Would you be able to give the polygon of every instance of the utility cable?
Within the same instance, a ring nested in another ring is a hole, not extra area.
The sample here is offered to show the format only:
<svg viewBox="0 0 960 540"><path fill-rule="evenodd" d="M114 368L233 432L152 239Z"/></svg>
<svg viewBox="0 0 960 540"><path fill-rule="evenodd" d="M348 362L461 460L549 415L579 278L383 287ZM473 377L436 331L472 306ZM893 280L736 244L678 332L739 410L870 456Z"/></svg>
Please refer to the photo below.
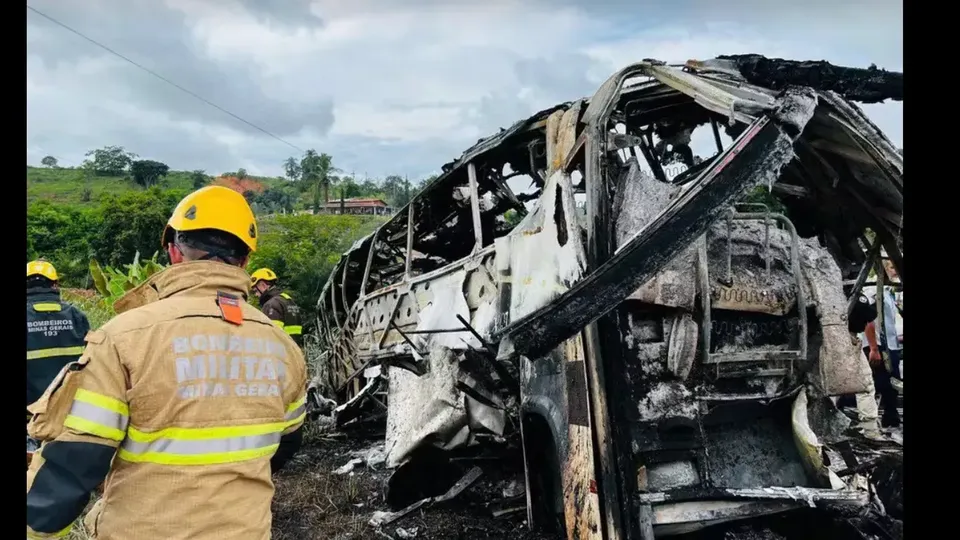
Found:
<svg viewBox="0 0 960 540"><path fill-rule="evenodd" d="M85 35L77 30L38 10L27 4L27 9L91 43L101 48L123 60L139 68L166 83L184 92L210 106L259 131L295 149L304 154L304 150L263 128L241 117L161 75L99 42Z"/></svg>

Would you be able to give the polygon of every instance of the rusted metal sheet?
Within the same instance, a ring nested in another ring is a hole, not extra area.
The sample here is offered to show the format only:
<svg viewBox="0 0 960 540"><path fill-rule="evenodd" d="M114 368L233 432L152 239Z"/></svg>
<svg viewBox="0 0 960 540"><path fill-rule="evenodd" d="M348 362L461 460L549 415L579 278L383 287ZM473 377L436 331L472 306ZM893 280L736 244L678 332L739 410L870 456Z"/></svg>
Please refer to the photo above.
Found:
<svg viewBox="0 0 960 540"><path fill-rule="evenodd" d="M586 378L585 366L581 355L579 360L567 357L565 374L567 383L566 389L567 405L567 422L573 426L582 426L589 427L589 399Z"/></svg>
<svg viewBox="0 0 960 540"><path fill-rule="evenodd" d="M567 460L563 465L562 476L563 490L564 518L568 540L603 539L600 523L601 519L594 467L593 437L590 422L590 407L587 392L583 345L581 336L566 341L563 347L567 368L568 390L567 394L569 419ZM571 385L571 380L576 381Z"/></svg>
<svg viewBox="0 0 960 540"><path fill-rule="evenodd" d="M568 109L564 111L557 111L548 118L546 131L548 175L564 166L570 158L575 149L578 122L582 101L577 101Z"/></svg>

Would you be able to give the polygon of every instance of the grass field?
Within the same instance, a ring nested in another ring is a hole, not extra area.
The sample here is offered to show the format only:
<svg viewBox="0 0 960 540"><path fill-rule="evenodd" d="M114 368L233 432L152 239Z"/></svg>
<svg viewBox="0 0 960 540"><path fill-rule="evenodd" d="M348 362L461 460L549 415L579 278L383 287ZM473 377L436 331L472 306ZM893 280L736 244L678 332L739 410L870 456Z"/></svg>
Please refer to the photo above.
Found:
<svg viewBox="0 0 960 540"><path fill-rule="evenodd" d="M62 300L75 306L86 314L90 323L92 329L97 329L110 319L114 315L113 311L110 307L106 306L102 299L96 292L82 289L61 289L61 296Z"/></svg>
<svg viewBox="0 0 960 540"><path fill-rule="evenodd" d="M140 191L144 188L137 185L128 177L101 177L81 169L67 168L43 168L27 166L27 203L44 200L62 204L75 205L95 204L105 195L118 195L132 191ZM187 190L194 189L190 171L171 171L159 184L163 189L180 189ZM269 187L274 187L284 183L283 179L263 178L257 177L257 181ZM85 190L89 190L89 198L85 197Z"/></svg>
<svg viewBox="0 0 960 540"><path fill-rule="evenodd" d="M128 191L141 190L132 180L121 177L98 177L79 169L54 169L38 168L27 166L27 203L43 200L64 204L96 203L104 195L118 195ZM168 188L191 189L193 184L187 172L175 171L170 173L161 185ZM84 201L84 191L88 187L90 194L89 200Z"/></svg>

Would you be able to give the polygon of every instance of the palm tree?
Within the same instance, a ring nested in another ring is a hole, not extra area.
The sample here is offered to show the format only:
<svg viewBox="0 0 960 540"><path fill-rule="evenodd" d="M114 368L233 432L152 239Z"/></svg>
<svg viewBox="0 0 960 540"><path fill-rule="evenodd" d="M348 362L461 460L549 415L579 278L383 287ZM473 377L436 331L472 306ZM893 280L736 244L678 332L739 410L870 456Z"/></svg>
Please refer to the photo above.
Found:
<svg viewBox="0 0 960 540"><path fill-rule="evenodd" d="M332 156L322 152L317 162L318 164L318 183L321 188L322 186L324 203L329 202L329 188L333 179L331 175L333 173L338 172L338 170L332 166Z"/></svg>
<svg viewBox="0 0 960 540"><path fill-rule="evenodd" d="M302 179L306 184L307 187L313 189L313 214L319 213L321 192L325 203L329 201L329 189L331 182L331 174L339 171L332 166L332 156L325 153L317 154L316 150L310 149L305 154L301 161Z"/></svg>

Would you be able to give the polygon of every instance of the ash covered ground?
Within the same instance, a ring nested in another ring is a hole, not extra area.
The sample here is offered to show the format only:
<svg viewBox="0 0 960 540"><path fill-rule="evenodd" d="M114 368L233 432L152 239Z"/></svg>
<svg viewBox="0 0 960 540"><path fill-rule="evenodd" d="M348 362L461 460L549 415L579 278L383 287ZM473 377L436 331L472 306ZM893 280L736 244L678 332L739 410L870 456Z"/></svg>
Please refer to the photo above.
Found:
<svg viewBox="0 0 960 540"><path fill-rule="evenodd" d="M369 523L378 513L391 510L384 498L392 471L386 470L376 457L383 444L383 431L369 427L344 433L320 434L311 429L301 451L275 479L276 491L273 507L273 536L274 540L447 539L552 540L557 536L530 530L527 525L523 487L522 460L508 448L493 453L453 458L448 462L438 463L435 469L413 472L425 483L451 483L475 465L484 472L475 483L452 500L419 509L389 524L376 527ZM872 476L886 505L880 513L875 505L855 515L829 515L813 509L710 528L697 533L672 537L681 540L902 540L902 461L877 468ZM402 493L405 505L422 497L423 493ZM494 510L515 510L494 518ZM434 493L444 491L446 487L434 487Z"/></svg>
<svg viewBox="0 0 960 540"><path fill-rule="evenodd" d="M508 508L525 507L496 519L491 513L498 508L490 504L504 499L503 491L522 487L522 462L508 459L482 458L444 463L445 477L478 465L483 471L482 476L468 489L451 501L415 511L392 523L376 527L368 524L377 511L391 511L384 498L391 471L384 470L383 465L357 464L352 471L341 474L335 472L353 460L383 448L383 431L371 430L324 436L311 433L299 454L275 477L276 491L273 507L273 540L316 540L405 539L452 539L547 540L553 537L529 530L526 524L525 502L511 504ZM424 474L424 482L438 479L435 475ZM417 494L407 493L405 498L416 500Z"/></svg>

